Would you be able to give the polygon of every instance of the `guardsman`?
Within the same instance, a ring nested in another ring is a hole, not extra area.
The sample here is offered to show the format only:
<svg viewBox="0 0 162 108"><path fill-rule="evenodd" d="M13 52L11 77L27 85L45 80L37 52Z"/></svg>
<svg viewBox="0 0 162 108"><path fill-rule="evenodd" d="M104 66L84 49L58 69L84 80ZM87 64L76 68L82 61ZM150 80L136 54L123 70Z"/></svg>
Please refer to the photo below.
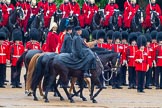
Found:
<svg viewBox="0 0 162 108"><path fill-rule="evenodd" d="M108 50L112 50L112 46L113 40L112 36L114 32L113 30L109 30L106 35L107 44L107 48Z"/></svg>
<svg viewBox="0 0 162 108"><path fill-rule="evenodd" d="M122 38L120 33L121 32L117 31L113 33L113 42L112 51L117 52L115 53L120 53L120 55L122 55L123 47L121 43L121 38ZM112 89L122 89L122 87L120 87L120 72L118 71L117 73L113 73L112 82Z"/></svg>
<svg viewBox="0 0 162 108"><path fill-rule="evenodd" d="M108 44L104 43L106 33L102 30L99 30L96 35L97 39L97 47L102 48L103 48L107 49L107 45Z"/></svg>
<svg viewBox="0 0 162 108"><path fill-rule="evenodd" d="M124 24L125 28L130 28L132 20L139 8L139 6L140 5L136 4L136 0L131 0L131 4L127 9L126 11L125 9L125 13L124 16L125 14L124 19Z"/></svg>
<svg viewBox="0 0 162 108"><path fill-rule="evenodd" d="M11 45L9 50L10 54L11 69L11 80L12 88L22 88L20 85L20 75L21 74L17 75L17 77L14 77L17 71L16 68L16 64L19 58L24 52L24 45L23 47L21 40L22 42L22 32L19 30L15 29L12 34L13 42L15 42Z"/></svg>
<svg viewBox="0 0 162 108"><path fill-rule="evenodd" d="M95 0L90 0L90 4L88 8L88 10L86 10L87 14L85 14L85 25L86 25L90 26L93 18L94 14L97 13L98 9L98 7L95 3Z"/></svg>
<svg viewBox="0 0 162 108"><path fill-rule="evenodd" d="M70 11L70 15L76 15L78 17L80 14L80 7L76 0L72 0L70 3L71 10Z"/></svg>
<svg viewBox="0 0 162 108"><path fill-rule="evenodd" d="M149 69L146 73L146 78L145 89L153 89L150 87L152 76L152 71L153 57L153 52L154 54L153 49L151 46L152 39L149 33L147 33L145 34L147 41L147 45L146 43L145 51L146 51L148 55L148 59Z"/></svg>
<svg viewBox="0 0 162 108"><path fill-rule="evenodd" d="M158 32L160 33L157 33L157 39L158 45L155 49L155 56L156 66L155 77L156 89L162 89L162 32ZM159 81L159 75L160 77L160 84Z"/></svg>
<svg viewBox="0 0 162 108"><path fill-rule="evenodd" d="M126 82L126 77L127 65L126 54L126 50L128 46L128 34L129 36L128 32L124 31L121 32L122 36L122 41L123 51L121 61L122 61L121 72L121 84L125 86L127 85Z"/></svg>
<svg viewBox="0 0 162 108"><path fill-rule="evenodd" d="M61 53L71 53L72 51L72 40L73 42L72 37L72 26L68 26L66 29L66 32L63 43L61 50ZM82 33L83 35L83 32Z"/></svg>
<svg viewBox="0 0 162 108"><path fill-rule="evenodd" d="M60 5L60 8L59 8L63 13L62 19L63 18L68 18L70 14L71 9L69 0L64 0L64 3Z"/></svg>
<svg viewBox="0 0 162 108"><path fill-rule="evenodd" d="M109 21L111 16L113 16L114 12L114 10L119 8L117 4L116 5L115 0L110 0L109 2L105 7L104 11L105 17L105 22L104 20L103 24L105 27L109 26Z"/></svg>
<svg viewBox="0 0 162 108"><path fill-rule="evenodd" d="M137 39L137 43L138 49L136 52L135 57L135 61L136 65L135 67L137 74L137 92L142 93L144 93L144 85L145 75L149 68L148 59L148 55L146 51L145 50L146 45L147 41L145 36L144 35L140 35Z"/></svg>
<svg viewBox="0 0 162 108"><path fill-rule="evenodd" d="M39 42L38 42L40 38L39 32L36 28L32 28L30 31L29 35L30 34L29 38L30 37L31 38L30 41L29 40L26 44L26 49L25 50L37 49L40 50L41 49L40 44Z"/></svg>
<svg viewBox="0 0 162 108"><path fill-rule="evenodd" d="M151 27L152 23L151 22L151 11L154 11L158 14L156 15L160 18L160 22L162 25L162 19L161 10L160 6L156 3L156 0L151 0L151 3L147 5L146 10L146 17L144 23L144 27L147 28Z"/></svg>
<svg viewBox="0 0 162 108"><path fill-rule="evenodd" d="M0 88L5 88L4 83L5 76L6 66L6 62L8 58L7 58L9 53L8 48L5 43L6 42L4 42L6 38L6 34L4 32L0 32Z"/></svg>
<svg viewBox="0 0 162 108"><path fill-rule="evenodd" d="M48 9L45 15L44 14L44 19L45 25L44 23L45 28L49 28L50 24L51 18L56 11L57 9L56 4L52 1L54 0L48 0Z"/></svg>
<svg viewBox="0 0 162 108"><path fill-rule="evenodd" d="M153 53L154 51L153 56L153 63L152 72L152 76L151 81L152 85L155 85L155 69L156 65L155 60L155 49L158 44L157 41L156 36L158 32L155 30L151 32L151 36L152 40L151 46L153 49Z"/></svg>
<svg viewBox="0 0 162 108"><path fill-rule="evenodd" d="M135 54L138 49L137 46L136 42L137 38L137 34L135 33L130 33L128 38L129 44L128 48L126 50L126 58L128 65L128 79L129 85L128 89L136 89L136 78L135 63Z"/></svg>
<svg viewBox="0 0 162 108"><path fill-rule="evenodd" d="M57 29L58 27L56 23L55 22L51 22L49 30L46 41L47 45L47 52L56 52L56 48L58 44L58 38L59 38L57 33Z"/></svg>
<svg viewBox="0 0 162 108"><path fill-rule="evenodd" d="M126 0L124 3L124 11L123 16L127 16L125 15L127 10L131 4L130 5L130 0Z"/></svg>
<svg viewBox="0 0 162 108"><path fill-rule="evenodd" d="M35 17L39 12L39 9L37 5L36 0L32 0L31 3L31 12L30 16L31 18L34 14Z"/></svg>
<svg viewBox="0 0 162 108"><path fill-rule="evenodd" d="M44 16L45 15L48 9L48 4L47 0L42 0L38 2L38 7L39 9L42 8L44 12Z"/></svg>

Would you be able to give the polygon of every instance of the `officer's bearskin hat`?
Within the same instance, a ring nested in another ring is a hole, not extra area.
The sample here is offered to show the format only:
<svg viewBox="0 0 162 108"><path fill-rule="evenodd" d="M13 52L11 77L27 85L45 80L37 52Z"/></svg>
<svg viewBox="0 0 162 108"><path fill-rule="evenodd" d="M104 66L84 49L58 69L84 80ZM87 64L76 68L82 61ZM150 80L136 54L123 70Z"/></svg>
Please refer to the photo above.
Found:
<svg viewBox="0 0 162 108"><path fill-rule="evenodd" d="M151 35L152 39L156 39L157 33L159 33L155 30L151 32Z"/></svg>
<svg viewBox="0 0 162 108"><path fill-rule="evenodd" d="M129 34L128 40L129 44L131 44L133 40L134 41L137 41L137 34L134 32L133 32Z"/></svg>
<svg viewBox="0 0 162 108"><path fill-rule="evenodd" d="M21 30L17 29L15 29L12 33L12 37L13 41L22 41L22 34Z"/></svg>
<svg viewBox="0 0 162 108"><path fill-rule="evenodd" d="M146 33L145 36L147 40L147 42L152 42L152 39L149 33Z"/></svg>
<svg viewBox="0 0 162 108"><path fill-rule="evenodd" d="M6 33L2 32L0 32L0 40L5 40L6 38Z"/></svg>
<svg viewBox="0 0 162 108"><path fill-rule="evenodd" d="M90 39L88 30L86 29L82 29L82 32L81 37L87 40L88 43Z"/></svg>
<svg viewBox="0 0 162 108"><path fill-rule="evenodd" d="M122 39L124 39L128 40L128 35L129 35L127 31L122 31L121 35L122 33Z"/></svg>
<svg viewBox="0 0 162 108"><path fill-rule="evenodd" d="M106 34L104 30L99 30L96 35L97 40L98 39L102 38L105 39L105 36Z"/></svg>
<svg viewBox="0 0 162 108"><path fill-rule="evenodd" d="M139 49L141 46L146 46L147 40L145 36L143 35L139 35L141 36L138 36L137 41L137 45Z"/></svg>
<svg viewBox="0 0 162 108"><path fill-rule="evenodd" d="M63 18L60 23L59 30L60 32L64 32L62 31L66 30L66 28L69 24L69 19L67 18Z"/></svg>
<svg viewBox="0 0 162 108"><path fill-rule="evenodd" d="M114 32L113 30L109 30L106 35L106 39L112 39L112 36Z"/></svg>
<svg viewBox="0 0 162 108"><path fill-rule="evenodd" d="M92 30L92 40L96 40L97 39L97 35L96 37L98 30L94 30L93 32Z"/></svg>
<svg viewBox="0 0 162 108"><path fill-rule="evenodd" d="M117 39L121 40L122 38L121 33L119 31L115 31L113 34L113 40L115 41Z"/></svg>
<svg viewBox="0 0 162 108"><path fill-rule="evenodd" d="M33 28L32 28L29 33L29 36L31 40L34 40L39 41L40 39L40 34L38 30L39 29Z"/></svg>
<svg viewBox="0 0 162 108"><path fill-rule="evenodd" d="M157 39L156 37L157 41L157 42L162 41L162 32L158 32L157 35Z"/></svg>

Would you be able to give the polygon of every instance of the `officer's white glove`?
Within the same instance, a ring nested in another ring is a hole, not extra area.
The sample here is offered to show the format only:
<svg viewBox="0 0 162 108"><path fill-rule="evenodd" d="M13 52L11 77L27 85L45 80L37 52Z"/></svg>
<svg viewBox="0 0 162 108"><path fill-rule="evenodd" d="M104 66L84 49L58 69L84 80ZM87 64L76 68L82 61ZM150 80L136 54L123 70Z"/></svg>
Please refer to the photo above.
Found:
<svg viewBox="0 0 162 108"><path fill-rule="evenodd" d="M97 13L97 11L94 12Z"/></svg>
<svg viewBox="0 0 162 108"><path fill-rule="evenodd" d="M141 63L142 63L143 59L138 59L138 62Z"/></svg>
<svg viewBox="0 0 162 108"><path fill-rule="evenodd" d="M47 12L48 15L50 13L48 9Z"/></svg>
<svg viewBox="0 0 162 108"><path fill-rule="evenodd" d="M64 10L63 12L64 16L66 12Z"/></svg>
<svg viewBox="0 0 162 108"><path fill-rule="evenodd" d="M106 15L109 15L110 12L108 11L107 10Z"/></svg>
<svg viewBox="0 0 162 108"><path fill-rule="evenodd" d="M91 14L91 11L88 11L88 14Z"/></svg>
<svg viewBox="0 0 162 108"><path fill-rule="evenodd" d="M80 14L76 14L77 18L79 15Z"/></svg>
<svg viewBox="0 0 162 108"><path fill-rule="evenodd" d="M157 12L158 17L159 15L159 13Z"/></svg>
<svg viewBox="0 0 162 108"><path fill-rule="evenodd" d="M129 15L132 15L132 12L129 12Z"/></svg>
<svg viewBox="0 0 162 108"><path fill-rule="evenodd" d="M73 11L70 11L70 14L73 14Z"/></svg>
<svg viewBox="0 0 162 108"><path fill-rule="evenodd" d="M33 15L33 14L32 12L30 15L30 19Z"/></svg>
<svg viewBox="0 0 162 108"><path fill-rule="evenodd" d="M8 8L7 11L11 11L12 9L13 8Z"/></svg>

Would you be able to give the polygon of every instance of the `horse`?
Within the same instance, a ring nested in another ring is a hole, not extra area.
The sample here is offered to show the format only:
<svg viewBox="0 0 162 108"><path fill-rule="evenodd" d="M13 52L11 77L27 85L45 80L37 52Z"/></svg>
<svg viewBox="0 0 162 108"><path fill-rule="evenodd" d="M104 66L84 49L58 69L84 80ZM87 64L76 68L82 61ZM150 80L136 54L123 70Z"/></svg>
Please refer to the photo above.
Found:
<svg viewBox="0 0 162 108"><path fill-rule="evenodd" d="M59 25L60 25L61 20L63 15L62 11L58 9L57 11L56 9L56 11L53 16L54 16L54 22L56 22L58 26Z"/></svg>
<svg viewBox="0 0 162 108"><path fill-rule="evenodd" d="M44 12L42 8L40 8L40 12L37 14L39 15L33 16L28 20L27 31L27 33L25 33L26 41L30 40L29 34L31 29L34 28L38 29L40 34L40 37L39 42L40 40L43 44L45 40L44 41L45 37L43 37L44 35L43 36L44 31L43 33L44 29L44 13L42 12Z"/></svg>
<svg viewBox="0 0 162 108"><path fill-rule="evenodd" d="M88 31L92 31L97 29L101 29L102 27L102 23L101 22L105 19L104 15L104 11L105 10L102 9L98 10L98 12L94 14L91 25L90 24L90 28L88 27L84 27L87 29L91 29Z"/></svg>
<svg viewBox="0 0 162 108"><path fill-rule="evenodd" d="M132 32L142 32L142 28L143 18L143 10L139 9L138 10L132 20L130 30Z"/></svg>
<svg viewBox="0 0 162 108"><path fill-rule="evenodd" d="M118 19L121 14L120 10L118 9L114 9L114 13L112 17L111 15L109 22L109 26L110 30L119 31L117 30L121 29L118 24Z"/></svg>
<svg viewBox="0 0 162 108"><path fill-rule="evenodd" d="M79 25L78 17L77 16L73 14L74 15L71 15L68 17L69 21L69 25L73 27L73 28Z"/></svg>
<svg viewBox="0 0 162 108"><path fill-rule="evenodd" d="M10 15L9 17L8 26L9 31L12 33L12 31L16 28L20 28L19 22L23 20L24 20L24 12L22 8L21 7L17 7Z"/></svg>
<svg viewBox="0 0 162 108"><path fill-rule="evenodd" d="M24 63L26 70L26 74L24 75L25 85L26 83L26 77L28 70L28 66L32 57L36 54L38 53L42 53L42 51L40 50L28 50L22 54L18 60L16 64L16 69L17 71L15 77L16 77L21 74L22 63L24 62ZM25 93L28 93L26 90Z"/></svg>

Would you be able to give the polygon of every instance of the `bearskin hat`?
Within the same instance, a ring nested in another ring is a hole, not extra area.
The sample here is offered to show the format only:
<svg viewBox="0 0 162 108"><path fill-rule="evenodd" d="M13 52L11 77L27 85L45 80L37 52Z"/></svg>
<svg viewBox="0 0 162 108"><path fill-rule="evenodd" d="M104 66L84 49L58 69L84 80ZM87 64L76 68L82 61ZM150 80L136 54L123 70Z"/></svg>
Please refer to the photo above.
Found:
<svg viewBox="0 0 162 108"><path fill-rule="evenodd" d="M122 39L124 39L128 40L128 35L129 35L127 31L122 31Z"/></svg>
<svg viewBox="0 0 162 108"><path fill-rule="evenodd" d="M83 29L79 26L76 26L75 28L75 32L76 31Z"/></svg>
<svg viewBox="0 0 162 108"><path fill-rule="evenodd" d="M70 26L70 25L66 27L67 32L68 30L72 30L73 29L72 26Z"/></svg>
<svg viewBox="0 0 162 108"><path fill-rule="evenodd" d="M141 46L146 46L147 41L145 36L143 35L139 35L141 36L138 36L137 41L137 45L139 49Z"/></svg>
<svg viewBox="0 0 162 108"><path fill-rule="evenodd" d="M86 39L87 41L88 43L90 39L88 30L86 29L82 29L82 32L81 37Z"/></svg>
<svg viewBox="0 0 162 108"><path fill-rule="evenodd" d="M1 29L0 27L0 32L4 32L6 35L6 39L10 36L10 32L9 31L6 27L2 27Z"/></svg>
<svg viewBox="0 0 162 108"><path fill-rule="evenodd" d="M142 35L142 32L138 32L140 31L134 33L138 34L136 35L138 36Z"/></svg>
<svg viewBox="0 0 162 108"><path fill-rule="evenodd" d="M115 31L113 34L113 40L115 41L117 39L121 40L122 39L121 34L119 31Z"/></svg>
<svg viewBox="0 0 162 108"><path fill-rule="evenodd" d="M12 33L12 37L13 41L22 41L22 34L21 30L17 29L15 29Z"/></svg>
<svg viewBox="0 0 162 108"><path fill-rule="evenodd" d="M147 42L152 42L152 39L149 33L146 33L145 36L147 40Z"/></svg>
<svg viewBox="0 0 162 108"><path fill-rule="evenodd" d="M133 32L129 34L128 40L129 44L133 43L131 42L135 40L136 42L137 40L137 34Z"/></svg>
<svg viewBox="0 0 162 108"><path fill-rule="evenodd" d="M103 30L99 30L96 35L96 38L99 39L101 38L105 39L105 31Z"/></svg>
<svg viewBox="0 0 162 108"><path fill-rule="evenodd" d="M2 32L0 32L0 40L5 40L6 38L6 33Z"/></svg>
<svg viewBox="0 0 162 108"><path fill-rule="evenodd" d="M112 36L114 32L113 30L109 30L106 35L106 39L112 39Z"/></svg>
<svg viewBox="0 0 162 108"><path fill-rule="evenodd" d="M151 32L151 35L152 39L156 39L157 33L159 33L155 30Z"/></svg>
<svg viewBox="0 0 162 108"><path fill-rule="evenodd" d="M157 41L157 42L162 41L162 32L158 32L157 35L157 39L156 37Z"/></svg>
<svg viewBox="0 0 162 108"><path fill-rule="evenodd" d="M30 39L34 40L39 41L40 37L40 35L38 29L34 28L32 28L29 33L29 35Z"/></svg>
<svg viewBox="0 0 162 108"><path fill-rule="evenodd" d="M96 37L98 30L94 30L93 32L92 30L92 40L96 40L97 36Z"/></svg>
<svg viewBox="0 0 162 108"><path fill-rule="evenodd" d="M66 28L69 24L69 19L67 18L63 18L60 23L59 30L60 32L64 32L62 31L66 30Z"/></svg>

